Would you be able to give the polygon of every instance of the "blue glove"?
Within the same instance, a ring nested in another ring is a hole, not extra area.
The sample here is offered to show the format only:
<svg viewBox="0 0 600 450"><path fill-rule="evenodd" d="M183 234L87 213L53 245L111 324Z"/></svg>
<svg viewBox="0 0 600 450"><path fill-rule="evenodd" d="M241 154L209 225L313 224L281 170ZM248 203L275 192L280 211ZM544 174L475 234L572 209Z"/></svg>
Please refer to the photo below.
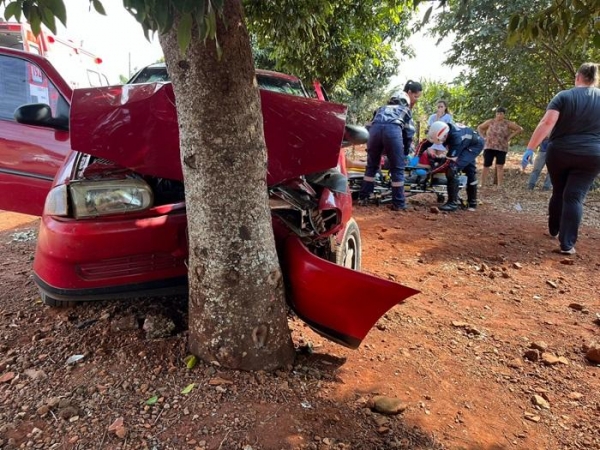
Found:
<svg viewBox="0 0 600 450"><path fill-rule="evenodd" d="M534 152L531 148L527 148L524 154L522 159L521 164L523 171L529 164L533 164L533 160Z"/></svg>

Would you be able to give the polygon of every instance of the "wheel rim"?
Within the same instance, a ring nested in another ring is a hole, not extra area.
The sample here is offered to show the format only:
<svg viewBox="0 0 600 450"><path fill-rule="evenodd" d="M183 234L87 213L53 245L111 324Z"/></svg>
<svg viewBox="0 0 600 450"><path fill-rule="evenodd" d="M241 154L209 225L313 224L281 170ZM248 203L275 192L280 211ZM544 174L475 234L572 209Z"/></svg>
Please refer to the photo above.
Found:
<svg viewBox="0 0 600 450"><path fill-rule="evenodd" d="M354 236L349 236L345 244L344 252L343 265L344 267L355 270L356 268L357 242Z"/></svg>

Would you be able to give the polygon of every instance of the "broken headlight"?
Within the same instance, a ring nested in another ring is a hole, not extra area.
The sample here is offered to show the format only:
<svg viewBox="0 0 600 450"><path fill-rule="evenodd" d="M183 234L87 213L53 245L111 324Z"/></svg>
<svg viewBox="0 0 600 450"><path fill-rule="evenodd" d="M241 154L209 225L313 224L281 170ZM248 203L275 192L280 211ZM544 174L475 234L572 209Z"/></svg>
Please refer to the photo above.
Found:
<svg viewBox="0 0 600 450"><path fill-rule="evenodd" d="M72 183L69 186L73 216L77 219L81 218L111 215L142 211L151 207L153 203L153 195L151 189L147 183L140 179L126 179L122 180L96 181L87 181ZM57 186L49 193L45 207L45 214L63 216L68 215L65 186Z"/></svg>

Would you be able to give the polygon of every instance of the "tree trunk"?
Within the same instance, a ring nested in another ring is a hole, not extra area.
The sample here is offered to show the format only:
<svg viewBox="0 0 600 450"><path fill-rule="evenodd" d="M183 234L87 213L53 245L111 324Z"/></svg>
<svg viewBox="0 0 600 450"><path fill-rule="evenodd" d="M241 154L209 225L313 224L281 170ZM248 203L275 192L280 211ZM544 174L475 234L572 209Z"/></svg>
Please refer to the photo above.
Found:
<svg viewBox="0 0 600 450"><path fill-rule="evenodd" d="M175 93L179 124L181 155L186 193L189 242L189 346L191 352L207 362L217 362L224 367L247 370L272 370L289 365L293 361L294 351L287 323L287 315L282 278L277 257L269 208L266 180L267 158L259 96L248 34L246 29L240 0L225 0L224 20L218 19L217 38L224 53L219 61L214 40L200 41L196 29L185 55L181 54L177 40L178 19L170 31L159 37Z"/></svg>

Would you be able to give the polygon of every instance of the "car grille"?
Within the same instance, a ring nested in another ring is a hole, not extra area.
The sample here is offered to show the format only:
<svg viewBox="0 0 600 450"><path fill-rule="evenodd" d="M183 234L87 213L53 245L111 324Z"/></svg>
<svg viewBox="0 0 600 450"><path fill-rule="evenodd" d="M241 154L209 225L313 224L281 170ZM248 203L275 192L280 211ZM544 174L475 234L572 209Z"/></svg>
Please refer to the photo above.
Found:
<svg viewBox="0 0 600 450"><path fill-rule="evenodd" d="M182 274L186 272L185 263L185 259L181 257L175 257L169 254L144 254L117 258L112 258L80 265L78 268L79 275L84 279L89 280L96 280L110 278L132 276L158 271L180 268L182 269Z"/></svg>

